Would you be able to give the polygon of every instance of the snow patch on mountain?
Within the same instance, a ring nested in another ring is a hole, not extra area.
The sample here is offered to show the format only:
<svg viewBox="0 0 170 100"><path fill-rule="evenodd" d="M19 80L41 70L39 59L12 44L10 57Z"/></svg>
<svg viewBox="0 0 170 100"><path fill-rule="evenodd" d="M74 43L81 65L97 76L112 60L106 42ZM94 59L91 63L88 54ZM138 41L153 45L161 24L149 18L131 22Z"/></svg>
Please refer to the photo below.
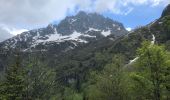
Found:
<svg viewBox="0 0 170 100"><path fill-rule="evenodd" d="M116 29L120 31L121 30L119 26L118 28Z"/></svg>
<svg viewBox="0 0 170 100"><path fill-rule="evenodd" d="M85 37L96 38L96 36L92 36L87 34L80 33L76 31L75 31L70 35L66 35L64 36L58 33L57 32L56 30L55 34L46 35L46 37L49 39L44 40L39 38L41 37L38 31L37 34L37 35L33 37L34 42L31 47L34 47L40 43L44 43L44 44L48 42L58 42L58 43L66 41L70 41L70 40L79 42L84 43L88 43L88 41L87 41L79 38L81 37ZM74 43L75 46L78 44Z"/></svg>
<svg viewBox="0 0 170 100"><path fill-rule="evenodd" d="M101 31L101 30L93 28L89 28L88 32L89 31Z"/></svg>
<svg viewBox="0 0 170 100"><path fill-rule="evenodd" d="M71 19L70 25L71 24L73 23L78 20L76 19Z"/></svg>
<svg viewBox="0 0 170 100"><path fill-rule="evenodd" d="M102 31L102 35L106 37L110 35L111 33L111 31L109 30L107 31Z"/></svg>
<svg viewBox="0 0 170 100"><path fill-rule="evenodd" d="M154 45L155 41L155 35L152 34L152 38L151 45Z"/></svg>
<svg viewBox="0 0 170 100"><path fill-rule="evenodd" d="M129 64L131 64L139 59L139 57L137 57L132 60L130 60Z"/></svg>
<svg viewBox="0 0 170 100"><path fill-rule="evenodd" d="M155 42L155 36L156 35L152 34L152 40L150 46L153 46ZM140 58L138 57L134 58L134 59L129 61L129 64L131 64L138 60Z"/></svg>
<svg viewBox="0 0 170 100"><path fill-rule="evenodd" d="M93 36L86 34L81 35L85 37L96 38L96 36Z"/></svg>
<svg viewBox="0 0 170 100"><path fill-rule="evenodd" d="M97 37L92 35L86 34L86 33L90 31L101 31L101 30L93 28L89 28L89 30L84 33L82 33L75 31L71 34L69 35L61 35L60 32L59 34L55 28L55 33L54 31L55 34L46 35L46 38L48 38L44 40L39 38L41 38L41 37L38 31L37 34L37 35L33 37L33 40L35 40L33 46L31 47L34 47L40 43L53 42L59 42L70 41L70 40L84 43L88 43L89 42L80 38L81 37L95 38ZM109 30L107 31L102 31L101 34L106 37L107 36L111 34L111 31Z"/></svg>

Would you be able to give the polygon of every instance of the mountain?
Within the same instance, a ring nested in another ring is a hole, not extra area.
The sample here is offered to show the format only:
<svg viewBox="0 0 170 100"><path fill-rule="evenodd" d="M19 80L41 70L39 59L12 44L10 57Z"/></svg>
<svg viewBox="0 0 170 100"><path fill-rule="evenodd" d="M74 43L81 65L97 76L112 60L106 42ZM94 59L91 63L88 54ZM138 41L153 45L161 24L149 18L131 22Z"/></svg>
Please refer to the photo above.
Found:
<svg viewBox="0 0 170 100"><path fill-rule="evenodd" d="M162 14L162 17L164 17L168 15L170 15L170 3L164 10Z"/></svg>
<svg viewBox="0 0 170 100"><path fill-rule="evenodd" d="M3 52L1 56L4 55L12 55L11 51L20 48L20 49L25 57L25 54L31 55L34 59L35 55L38 59L45 60L49 65L54 67L58 65L58 67L66 62L75 61L80 61L89 64L83 65L85 69L87 66L96 65L94 60L95 58L95 54L99 52L106 52L110 59L112 55L120 53L125 55L127 64L131 60L135 58L137 48L141 46L142 41L146 40L153 41L153 35L155 38L156 43L166 44L166 47L170 49L169 43L170 37L169 32L170 26L169 4L163 12L161 18L157 19L146 26L140 27L130 32L127 32L121 23L112 20L104 17L96 13L86 13L81 11L76 15L67 17L63 20L57 25L50 24L45 28L37 29L25 32L12 38L0 43L0 48ZM5 61L6 58L1 58L1 61ZM9 60L13 57L8 56ZM5 54L3 50L7 51ZM24 58L27 59L29 58Z"/></svg>
<svg viewBox="0 0 170 100"><path fill-rule="evenodd" d="M52 51L56 53L65 52L69 50L73 49L79 45L88 43L94 41L95 41L108 36L113 35L114 40L115 39L122 36L127 34L128 33L122 24L118 22L112 20L108 18L103 17L103 16L96 13L87 13L80 11L77 15L73 16L67 17L63 20L57 25L50 24L45 28L37 29L26 32L25 32L5 41L1 43L0 44L0 48L3 48L7 50L10 49L20 48L21 51L25 52L29 52L48 51Z"/></svg>
<svg viewBox="0 0 170 100"><path fill-rule="evenodd" d="M95 13L90 13L80 12L74 16L67 17L63 20L57 25L53 25L51 24L44 28L33 30L26 32L0 43L0 71L5 70L3 69L15 62L16 58L15 53L19 51L12 51L16 49L21 50L19 53L20 61L21 65L26 69L30 78L25 80L34 86L31 90L35 88L35 92L30 97L34 96L35 94L40 95L36 97L43 97L40 92L45 92L45 96L49 93L53 97L55 92L60 100L64 96L69 96L73 93L77 93L76 96L82 95L82 99L86 97L87 93L93 94L94 89L94 97L98 91L96 87L104 88L101 90L109 90L108 94L113 93L109 91L117 91L117 88L113 89L114 85L110 88L110 84L115 82L113 75L116 75L116 77L122 77L122 72L126 77L121 78L121 80L127 80L128 78L132 79L130 72L134 73L137 70L137 73L145 71L141 66L141 70L136 69L138 67L133 67L133 62L139 57L136 53L137 49L141 46L142 41L149 41L153 44L163 45L170 52L170 10L168 5L163 12L161 17L152 22L145 26L139 27L128 33L124 28L122 24L100 15ZM147 93L152 93L147 89L142 95L140 92L144 85L142 85L145 81L144 77L139 77L140 79L134 77L136 81L135 83L139 80L140 84L135 86L140 87L141 84L141 89L137 89L137 91L131 91L135 95L139 90L139 98ZM116 54L123 57L125 61L121 62L121 66L118 62L119 58L113 58ZM95 88L94 84L101 80L103 84L98 84ZM133 88L132 84L124 81L128 85L130 84L130 90ZM51 93L49 86L56 91ZM167 77L169 75L168 70L166 72ZM47 73L51 77L45 77ZM43 88L46 88L46 91L43 91ZM119 69L123 66L122 71ZM118 70L121 74L116 73ZM107 79L113 81L105 81ZM169 91L169 87L167 84L167 88ZM129 87L125 89L129 91ZM111 99L115 97L111 95ZM115 68L110 70L110 67ZM91 89L87 92L86 89ZM164 92L168 95L169 92ZM150 82L145 85L146 87ZM101 86L105 85L106 88ZM170 81L167 78L168 83ZM124 96L124 92L122 95ZM142 78L141 82L140 80Z"/></svg>
<svg viewBox="0 0 170 100"><path fill-rule="evenodd" d="M113 55L117 54L121 54L125 56L126 64L127 64L131 61L136 58L136 50L140 47L142 42L146 40L153 41L153 37L155 37L155 43L160 44L164 44L167 49L170 50L170 16L168 6L163 12L161 18L157 19L146 26L140 27L128 33L125 29L122 24L100 15L95 13L90 13L88 14L84 12L80 12L74 16L67 17L63 20L57 25L53 25L51 24L44 28L28 31L16 36L1 43L0 42L0 46L3 52L0 57L0 62L1 68L4 68L9 62L13 61L13 54L12 50L18 48L22 51L21 55L23 59L23 63L27 63L32 58L36 58L49 66L54 68L62 74L57 78L64 79L67 77L66 84L70 79L74 79L74 73L67 75L61 73L75 72L76 72L83 76L91 69L95 70L99 69L101 70L104 65L112 61ZM7 50L4 54L3 50Z"/></svg>
<svg viewBox="0 0 170 100"><path fill-rule="evenodd" d="M2 28L0 28L0 42L1 42L12 37L13 35L9 33L9 32Z"/></svg>
<svg viewBox="0 0 170 100"><path fill-rule="evenodd" d="M83 76L87 72L92 69L96 70L97 69L102 70L103 66L111 62L112 60L113 55L117 54L121 54L125 56L126 64L128 64L136 58L136 51L140 46L141 48L141 43L146 40L151 42L152 43L158 44L165 45L166 49L170 51L170 13L169 15L170 10L167 11L167 7L163 12L165 16L160 17L162 18L157 19L154 21L145 26L140 27L132 31L128 34L115 39L112 42L112 36L103 38L84 45L80 47L66 53L53 58L54 59L50 61L56 64L58 71L62 71L63 73L71 70L74 72L80 72L79 74ZM66 76L72 79L74 79L71 74ZM64 79L62 78L66 77L61 75L59 78ZM82 65L80 69L80 66L77 65ZM71 66L73 67L68 67Z"/></svg>

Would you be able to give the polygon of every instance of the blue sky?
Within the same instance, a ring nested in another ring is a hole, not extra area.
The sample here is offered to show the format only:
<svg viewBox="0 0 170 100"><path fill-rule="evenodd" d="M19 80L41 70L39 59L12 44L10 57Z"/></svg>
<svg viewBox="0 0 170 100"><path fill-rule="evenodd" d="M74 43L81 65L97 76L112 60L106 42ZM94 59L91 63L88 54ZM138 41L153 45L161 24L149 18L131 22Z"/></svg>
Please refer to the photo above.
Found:
<svg viewBox="0 0 170 100"><path fill-rule="evenodd" d="M122 15L110 13L107 12L103 13L104 16L123 23L126 28L128 27L133 28L140 26L144 26L144 25L148 24L156 19L158 19L161 15L164 8L164 6L151 7L149 6L136 6L135 8L134 6L133 12L132 10L129 14L125 15Z"/></svg>
<svg viewBox="0 0 170 100"><path fill-rule="evenodd" d="M24 31L38 28L45 27L50 23L59 22L67 16L74 15L80 11L91 12L96 12L101 14L112 19L120 22L123 23L126 28L134 28L138 26L143 26L160 17L163 10L170 2L170 0L0 0L0 28L2 28L15 35L20 33Z"/></svg>

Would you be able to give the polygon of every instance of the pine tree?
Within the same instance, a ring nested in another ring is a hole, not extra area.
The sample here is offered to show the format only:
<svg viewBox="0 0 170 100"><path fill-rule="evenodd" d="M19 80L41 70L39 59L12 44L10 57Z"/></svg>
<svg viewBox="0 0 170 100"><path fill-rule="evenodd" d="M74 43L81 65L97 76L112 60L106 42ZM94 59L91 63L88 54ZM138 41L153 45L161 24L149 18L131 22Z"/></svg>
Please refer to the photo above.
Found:
<svg viewBox="0 0 170 100"><path fill-rule="evenodd" d="M22 67L20 63L19 53L17 53L16 56L16 60L14 65L8 67L6 71L5 80L1 85L0 98L0 99L7 100L21 100L23 99L24 91L24 72Z"/></svg>

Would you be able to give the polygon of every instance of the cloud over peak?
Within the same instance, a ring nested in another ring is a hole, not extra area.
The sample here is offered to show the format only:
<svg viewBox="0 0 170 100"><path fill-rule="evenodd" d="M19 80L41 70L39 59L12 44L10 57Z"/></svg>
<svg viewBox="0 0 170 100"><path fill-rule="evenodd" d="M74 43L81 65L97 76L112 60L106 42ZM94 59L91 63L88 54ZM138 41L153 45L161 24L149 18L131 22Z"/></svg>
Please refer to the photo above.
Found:
<svg viewBox="0 0 170 100"><path fill-rule="evenodd" d="M163 6L169 3L169 1L167 0L0 0L0 24L4 24L11 27L17 26L30 28L31 27L35 27L44 26L55 20L60 20L62 19L69 13L73 14L81 10L89 12L99 12L97 13L109 12L115 14L127 15L128 14L132 11L134 6L144 5L148 5L153 7L158 6Z"/></svg>

